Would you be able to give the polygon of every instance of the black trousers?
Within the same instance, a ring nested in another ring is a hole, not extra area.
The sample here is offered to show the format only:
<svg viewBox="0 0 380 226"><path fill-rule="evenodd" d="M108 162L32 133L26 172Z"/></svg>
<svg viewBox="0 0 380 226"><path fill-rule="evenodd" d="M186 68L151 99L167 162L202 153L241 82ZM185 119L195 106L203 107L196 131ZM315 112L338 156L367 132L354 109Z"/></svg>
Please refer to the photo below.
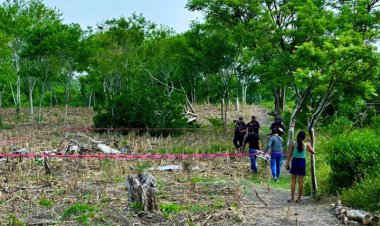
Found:
<svg viewBox="0 0 380 226"><path fill-rule="evenodd" d="M244 138L245 134L235 134L234 137L233 142L236 148L238 148L242 147L244 140Z"/></svg>

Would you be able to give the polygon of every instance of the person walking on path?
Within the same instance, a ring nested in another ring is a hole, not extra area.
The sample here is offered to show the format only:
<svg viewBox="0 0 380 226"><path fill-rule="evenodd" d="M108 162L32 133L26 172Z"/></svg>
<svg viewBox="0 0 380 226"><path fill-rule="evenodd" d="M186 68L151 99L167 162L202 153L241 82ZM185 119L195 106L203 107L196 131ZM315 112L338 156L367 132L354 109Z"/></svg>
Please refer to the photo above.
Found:
<svg viewBox="0 0 380 226"><path fill-rule="evenodd" d="M283 140L279 135L279 130L281 130L276 128L272 130L272 134L267 143L264 152L266 152L267 153L270 148L271 150L271 158L270 163L272 174L273 180L276 181L279 179L280 175L281 166L283 155L283 149L282 144L283 146Z"/></svg>
<svg viewBox="0 0 380 226"><path fill-rule="evenodd" d="M245 150L245 147L247 143L249 144L248 149L249 154L250 156L251 168L252 172L256 174L257 173L256 158L257 158L256 154L258 150L261 150L261 145L260 140L258 134L255 133L253 128L248 128L248 135L245 139L244 141L243 150Z"/></svg>
<svg viewBox="0 0 380 226"><path fill-rule="evenodd" d="M244 139L246 132L246 125L243 121L243 117L240 116L238 121L236 122L234 136L233 142L236 148L237 148L239 152L243 144Z"/></svg>
<svg viewBox="0 0 380 226"><path fill-rule="evenodd" d="M281 130L283 131L279 133L279 135L283 135L281 134L285 132L285 127L282 123L282 119L281 116L276 116L274 122L271 124L270 129L272 132L275 129L279 130L280 132L279 128L283 129Z"/></svg>
<svg viewBox="0 0 380 226"><path fill-rule="evenodd" d="M259 132L260 124L256 119L256 116L253 115L251 118L251 122L247 123L248 130L251 129L253 129L253 132L258 136L259 136Z"/></svg>
<svg viewBox="0 0 380 226"><path fill-rule="evenodd" d="M308 151L312 154L315 154L313 148L309 143L305 142L306 134L304 131L300 131L297 135L297 141L290 143L290 151L285 165L286 169L289 169L289 163L292 159L291 163L290 172L292 174L291 189L291 198L287 202L294 202L294 197L297 177L298 175L298 195L297 202L300 204L303 190L303 179L306 173L306 151Z"/></svg>

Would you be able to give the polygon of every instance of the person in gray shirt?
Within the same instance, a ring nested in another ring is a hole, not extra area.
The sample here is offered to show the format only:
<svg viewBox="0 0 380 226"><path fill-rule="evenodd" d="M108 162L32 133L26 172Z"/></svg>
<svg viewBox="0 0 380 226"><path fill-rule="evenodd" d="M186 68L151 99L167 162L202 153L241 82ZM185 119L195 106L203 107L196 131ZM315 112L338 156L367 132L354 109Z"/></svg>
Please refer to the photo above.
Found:
<svg viewBox="0 0 380 226"><path fill-rule="evenodd" d="M281 166L283 155L283 149L282 144L283 146L283 140L279 135L280 129L282 128L275 128L272 130L272 134L267 143L264 151L267 152L271 149L271 160L270 164L272 173L272 176L275 181L277 181L280 175Z"/></svg>

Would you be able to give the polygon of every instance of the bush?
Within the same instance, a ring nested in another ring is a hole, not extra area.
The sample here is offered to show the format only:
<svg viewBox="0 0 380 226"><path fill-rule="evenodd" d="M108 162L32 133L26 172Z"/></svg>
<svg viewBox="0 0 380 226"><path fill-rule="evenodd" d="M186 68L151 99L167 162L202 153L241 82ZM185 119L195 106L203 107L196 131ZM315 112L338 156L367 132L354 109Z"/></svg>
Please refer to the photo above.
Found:
<svg viewBox="0 0 380 226"><path fill-rule="evenodd" d="M359 183L355 183L352 187L348 189L344 189L342 193L342 201L346 204L355 208L366 209L364 210L375 211L380 212L380 178L379 174L378 174L371 177L370 176Z"/></svg>
<svg viewBox="0 0 380 226"><path fill-rule="evenodd" d="M123 94L114 98L113 103L106 106L96 108L97 113L94 118L95 127L100 128L125 128L123 127L132 128L182 128L187 125L187 121L183 114L183 103L184 96L172 94L170 98L153 89L154 90L146 90L141 93L137 93ZM175 131L150 131L151 136L160 134L164 135L172 134L179 131L173 130Z"/></svg>
<svg viewBox="0 0 380 226"><path fill-rule="evenodd" d="M326 132L333 135L336 134L346 133L353 130L354 128L354 123L346 117L340 116L332 116L334 117L329 117L330 119L326 122L327 124L324 130Z"/></svg>
<svg viewBox="0 0 380 226"><path fill-rule="evenodd" d="M347 135L341 135L337 136L329 142L329 152L328 161L331 168L331 180L334 181L333 186L336 190L340 190L342 188L350 188L355 182L359 182L365 178L365 175L373 175L380 166L380 144L377 135L371 130L359 130Z"/></svg>

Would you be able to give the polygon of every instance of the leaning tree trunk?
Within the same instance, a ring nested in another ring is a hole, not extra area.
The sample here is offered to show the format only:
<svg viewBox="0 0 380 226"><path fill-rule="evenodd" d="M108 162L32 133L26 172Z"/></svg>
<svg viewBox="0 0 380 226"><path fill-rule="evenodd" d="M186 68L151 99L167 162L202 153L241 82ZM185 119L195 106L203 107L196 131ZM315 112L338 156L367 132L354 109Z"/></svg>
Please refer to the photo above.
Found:
<svg viewBox="0 0 380 226"><path fill-rule="evenodd" d="M158 211L158 201L156 197L157 189L156 190L155 178L150 174L140 173L137 178L128 175L126 184L128 193L129 201L129 205L137 204L137 206L141 206L141 210L148 212Z"/></svg>
<svg viewBox="0 0 380 226"><path fill-rule="evenodd" d="M306 99L309 96L311 87L309 86L304 93L302 97L299 97L302 99L298 99L297 97L297 103L293 113L290 119L288 134L287 148L289 149L290 145L290 144L293 140L295 128L295 125L298 115L303 107ZM297 93L298 95L298 92Z"/></svg>
<svg viewBox="0 0 380 226"><path fill-rule="evenodd" d="M315 131L314 129L317 122L319 118L327 106L331 104L331 98L333 94L333 83L330 83L330 84L327 90L319 104L318 108L316 110L313 114L308 127L308 131L310 138L310 143L315 152ZM312 154L310 158L311 175L312 189L313 195L317 195L318 191L316 173L315 158L315 154Z"/></svg>

